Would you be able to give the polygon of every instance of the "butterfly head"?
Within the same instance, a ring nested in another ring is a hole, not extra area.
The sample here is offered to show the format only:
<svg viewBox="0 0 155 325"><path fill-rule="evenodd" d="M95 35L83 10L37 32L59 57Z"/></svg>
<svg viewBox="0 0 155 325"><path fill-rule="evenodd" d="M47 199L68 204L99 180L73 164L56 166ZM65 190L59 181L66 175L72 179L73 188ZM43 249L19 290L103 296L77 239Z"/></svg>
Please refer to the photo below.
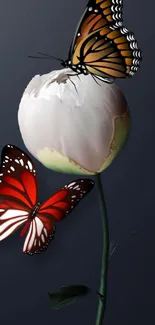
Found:
<svg viewBox="0 0 155 325"><path fill-rule="evenodd" d="M77 74L77 75L82 74L87 75L88 73L87 69L86 69L85 65L80 64L74 65L73 65L71 60L64 60L66 61L62 61L61 64L64 68L69 68Z"/></svg>
<svg viewBox="0 0 155 325"><path fill-rule="evenodd" d="M61 65L65 68L69 67L68 62L67 60L62 60L61 63Z"/></svg>

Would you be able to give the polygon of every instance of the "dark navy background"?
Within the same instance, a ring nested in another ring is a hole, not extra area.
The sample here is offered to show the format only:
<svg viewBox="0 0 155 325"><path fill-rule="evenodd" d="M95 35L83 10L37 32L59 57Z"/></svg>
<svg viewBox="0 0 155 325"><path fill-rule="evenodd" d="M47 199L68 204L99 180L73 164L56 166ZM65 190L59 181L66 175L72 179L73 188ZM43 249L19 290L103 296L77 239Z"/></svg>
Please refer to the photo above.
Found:
<svg viewBox="0 0 155 325"><path fill-rule="evenodd" d="M155 211L155 100L154 78L155 70L154 60L155 52L154 40L155 36L154 18L155 4L153 0L124 0L124 15L125 25L135 33L143 53L143 59L139 73L132 79L118 82L127 98L130 109L132 121L132 131L127 146L121 154L106 171L102 174L102 178L108 211L111 240L121 244L113 258L109 272L108 295L107 310L104 325L153 325L155 321ZM50 309L47 292L55 290L62 285L76 283L89 285L95 289L99 287L100 273L102 240L101 221L96 187L89 195L74 211L66 220L58 225L55 239L46 252L34 257L26 256L22 253L23 240L19 236L19 231L0 243L0 324L5 325L15 324L20 325L52 325L68 324L81 325L87 324L95 325L95 321L98 301L96 295L91 294L88 298L55 312ZM25 150L18 128L17 117L18 105L23 92L31 78L36 74L43 74L60 67L57 61L28 59L27 55L34 55L39 51L66 58L71 40L78 21L87 2L83 0L78 1L64 0L55 1L49 0L0 0L0 150L6 143L11 143ZM40 200L45 200L57 189L79 176L59 174L45 168L39 162L35 161L39 176ZM131 231L137 231L136 235L127 240L125 239Z"/></svg>

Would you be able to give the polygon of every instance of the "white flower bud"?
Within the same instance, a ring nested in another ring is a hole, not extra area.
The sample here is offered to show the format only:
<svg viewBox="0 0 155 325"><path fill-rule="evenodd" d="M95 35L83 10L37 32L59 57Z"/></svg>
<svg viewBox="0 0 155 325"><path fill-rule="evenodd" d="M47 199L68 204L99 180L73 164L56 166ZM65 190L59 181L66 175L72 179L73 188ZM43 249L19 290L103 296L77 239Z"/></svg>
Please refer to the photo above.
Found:
<svg viewBox="0 0 155 325"><path fill-rule="evenodd" d="M30 81L23 95L19 106L18 119L20 131L25 145L31 154L47 167L56 171L80 174L94 174L100 172L110 165L112 161L117 155L125 143L129 133L130 121L127 103L120 89L114 84L108 84L99 80L95 81L91 75L79 75L69 76L74 73L69 69L62 69L41 76L37 75Z"/></svg>

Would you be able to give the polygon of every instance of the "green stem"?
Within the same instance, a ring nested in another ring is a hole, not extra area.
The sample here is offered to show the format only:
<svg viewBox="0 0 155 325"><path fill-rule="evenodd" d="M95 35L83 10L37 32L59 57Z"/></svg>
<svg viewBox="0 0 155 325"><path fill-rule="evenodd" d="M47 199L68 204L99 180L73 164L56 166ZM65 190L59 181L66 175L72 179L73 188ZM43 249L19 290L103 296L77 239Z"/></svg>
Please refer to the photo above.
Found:
<svg viewBox="0 0 155 325"><path fill-rule="evenodd" d="M97 315L96 320L96 325L102 325L105 312L106 305L107 287L107 275L108 269L109 249L109 234L108 223L106 207L101 180L100 175L101 174L97 174L96 177L96 182L98 189L100 205L101 216L102 220L103 240L102 262L101 269L100 287L99 290L99 299Z"/></svg>

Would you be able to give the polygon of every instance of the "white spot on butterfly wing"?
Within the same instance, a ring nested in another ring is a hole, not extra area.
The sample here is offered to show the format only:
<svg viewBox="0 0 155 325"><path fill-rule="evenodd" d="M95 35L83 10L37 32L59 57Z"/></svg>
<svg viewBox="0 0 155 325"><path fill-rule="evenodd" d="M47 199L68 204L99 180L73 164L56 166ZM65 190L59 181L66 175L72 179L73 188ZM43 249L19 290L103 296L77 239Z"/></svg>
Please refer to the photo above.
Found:
<svg viewBox="0 0 155 325"><path fill-rule="evenodd" d="M37 217L35 217L35 219L34 219L36 224L37 234L39 238L41 234L44 227L44 226L41 220Z"/></svg>
<svg viewBox="0 0 155 325"><path fill-rule="evenodd" d="M34 169L33 168L32 164L28 159L27 164L30 170Z"/></svg>
<svg viewBox="0 0 155 325"><path fill-rule="evenodd" d="M24 162L23 159L20 159L19 161L22 166L24 166Z"/></svg>
<svg viewBox="0 0 155 325"><path fill-rule="evenodd" d="M45 243L45 239L43 234L42 233L41 238L43 243Z"/></svg>
<svg viewBox="0 0 155 325"><path fill-rule="evenodd" d="M76 186L72 188L75 189L79 188L79 185L76 185Z"/></svg>
<svg viewBox="0 0 155 325"><path fill-rule="evenodd" d="M69 188L76 184L77 183L73 182L68 185L65 186L68 188Z"/></svg>
<svg viewBox="0 0 155 325"><path fill-rule="evenodd" d="M12 166L9 168L13 171L15 171L15 168Z"/></svg>
<svg viewBox="0 0 155 325"><path fill-rule="evenodd" d="M48 234L46 228L44 228L44 232L47 238Z"/></svg>
<svg viewBox="0 0 155 325"><path fill-rule="evenodd" d="M23 252L25 252L29 249L28 248L27 246L31 235L32 227L33 220L30 224L29 230L26 237L23 248Z"/></svg>

